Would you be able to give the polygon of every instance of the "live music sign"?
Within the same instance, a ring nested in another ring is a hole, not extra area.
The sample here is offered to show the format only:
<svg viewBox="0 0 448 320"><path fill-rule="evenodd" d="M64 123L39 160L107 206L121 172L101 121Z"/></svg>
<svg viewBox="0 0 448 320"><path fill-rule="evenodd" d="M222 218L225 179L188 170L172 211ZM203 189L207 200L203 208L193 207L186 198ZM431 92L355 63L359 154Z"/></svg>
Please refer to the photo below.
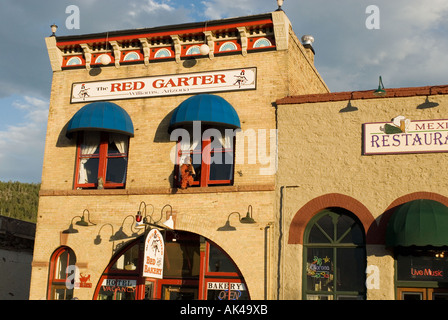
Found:
<svg viewBox="0 0 448 320"><path fill-rule="evenodd" d="M107 100L156 97L173 95L188 94L256 89L256 83L257 73L255 67L247 68L196 73L180 74L123 79L90 82L74 83L72 86L71 99L71 103L87 102Z"/></svg>

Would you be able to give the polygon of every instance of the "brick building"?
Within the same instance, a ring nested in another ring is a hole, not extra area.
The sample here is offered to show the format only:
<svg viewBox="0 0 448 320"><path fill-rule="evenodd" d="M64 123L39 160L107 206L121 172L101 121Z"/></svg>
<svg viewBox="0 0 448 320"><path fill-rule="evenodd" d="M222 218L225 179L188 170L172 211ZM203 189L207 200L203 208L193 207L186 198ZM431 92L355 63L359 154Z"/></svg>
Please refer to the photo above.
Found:
<svg viewBox="0 0 448 320"><path fill-rule="evenodd" d="M311 36L303 36L299 42L283 10L265 14L204 22L46 39L53 75L31 283L30 299L321 299L447 299L448 204L444 155L448 150L447 86L441 86L330 93L315 67Z"/></svg>
<svg viewBox="0 0 448 320"><path fill-rule="evenodd" d="M53 76L30 293L30 299L273 299L276 293L275 237L277 232L276 203L276 100L286 96L329 92L314 66L312 46L298 40L285 13L279 10L267 14L196 23L72 36L50 37L46 39ZM162 243L156 244L159 234L149 229L159 229L165 242L164 258L148 254L151 248L157 253ZM189 178L187 169L190 157L196 174ZM167 221L173 223L170 228L163 225Z"/></svg>

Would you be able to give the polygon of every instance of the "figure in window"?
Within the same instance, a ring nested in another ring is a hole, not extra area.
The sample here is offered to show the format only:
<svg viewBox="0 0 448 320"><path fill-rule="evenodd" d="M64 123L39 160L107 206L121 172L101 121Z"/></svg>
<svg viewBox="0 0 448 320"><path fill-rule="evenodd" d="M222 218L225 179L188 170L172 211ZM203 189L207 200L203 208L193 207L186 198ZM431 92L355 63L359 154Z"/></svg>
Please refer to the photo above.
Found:
<svg viewBox="0 0 448 320"><path fill-rule="evenodd" d="M193 184L194 178L196 173L192 164L192 159L191 157L187 157L184 162L181 166L180 170L181 176L181 189L185 189Z"/></svg>

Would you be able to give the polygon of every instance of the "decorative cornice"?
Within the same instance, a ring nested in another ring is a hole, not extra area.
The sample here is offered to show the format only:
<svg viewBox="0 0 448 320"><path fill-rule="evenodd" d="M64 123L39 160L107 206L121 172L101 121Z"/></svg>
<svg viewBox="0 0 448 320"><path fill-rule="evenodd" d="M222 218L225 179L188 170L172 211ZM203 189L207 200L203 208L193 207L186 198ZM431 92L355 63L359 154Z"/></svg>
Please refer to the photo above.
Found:
<svg viewBox="0 0 448 320"><path fill-rule="evenodd" d="M88 70L99 64L93 59L102 54L107 54L114 58L112 64L117 68L121 65L132 63L141 63L148 67L151 62L170 61L174 58L178 64L182 59L190 57L186 53L189 47L200 45L204 43L208 45L210 49L208 56L211 60L219 53L224 53L218 51L218 43L225 41L233 41L239 48L230 52L226 50L225 54L240 54L244 56L249 52L257 52L261 50L272 50L276 48L276 42L274 28L273 15L284 25L286 15L282 13L272 13L243 17L218 20L196 23L191 23L150 28L118 31L72 36L51 37L46 40L53 71L84 67ZM267 48L255 48L251 45L258 39L267 37L273 45ZM154 57L155 53L161 48L165 48L174 53L174 57ZM137 60L123 61L123 56L133 51L140 56ZM77 63L72 60L68 66L69 59L76 57L82 59ZM196 54L191 57L201 58L205 57Z"/></svg>

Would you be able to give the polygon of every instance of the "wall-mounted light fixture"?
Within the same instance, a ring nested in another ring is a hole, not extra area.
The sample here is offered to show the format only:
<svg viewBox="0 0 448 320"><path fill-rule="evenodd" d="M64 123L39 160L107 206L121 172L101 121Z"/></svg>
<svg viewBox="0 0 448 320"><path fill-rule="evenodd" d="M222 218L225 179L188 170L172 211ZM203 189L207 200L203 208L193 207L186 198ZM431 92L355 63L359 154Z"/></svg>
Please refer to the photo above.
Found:
<svg viewBox="0 0 448 320"><path fill-rule="evenodd" d="M74 216L71 221L69 228L63 231L62 232L62 233L69 234L78 233L78 230L73 227L73 222L75 218L79 218L80 220L76 222L76 226L77 225L85 227L93 225L97 225L90 221L90 214L88 210L89 209L85 209L82 216ZM87 210L87 222L85 219L85 213Z"/></svg>
<svg viewBox="0 0 448 320"><path fill-rule="evenodd" d="M62 232L62 233L67 234L79 233L77 229L74 229L73 224L73 220L76 218L81 218L81 216L76 216L72 218L70 224L69 228L63 231Z"/></svg>
<svg viewBox="0 0 448 320"><path fill-rule="evenodd" d="M382 78L380 75L379 80L379 84L378 89L373 92L374 96L379 97L387 96L385 95L387 94L384 88L383 81L382 83Z"/></svg>
<svg viewBox="0 0 448 320"><path fill-rule="evenodd" d="M111 238L114 241L118 240L122 240L136 237L138 236L138 232L136 232L133 230L134 222L134 217L131 215L127 215L123 220L122 224L119 229ZM131 224L131 231L133 232L131 236L127 235L123 230L124 224L127 219L127 218L131 217L133 220Z"/></svg>
<svg viewBox="0 0 448 320"><path fill-rule="evenodd" d="M153 207L153 211L150 215L146 215L146 204L143 200L140 204L139 209L136 216L136 228L144 228L148 225L158 228L167 229L174 229L174 225L173 214L171 205L167 204L161 209L161 214L159 220L154 220L152 216L154 212L154 207L151 205ZM164 210L166 207L170 207L170 214L168 219L164 223L160 224L159 223L163 218ZM141 209L143 204L143 210Z"/></svg>
<svg viewBox="0 0 448 320"><path fill-rule="evenodd" d="M91 222L90 219L90 214L88 209L85 209L83 212L83 214L80 220L76 222L77 225L84 226L96 225L96 224ZM85 213L87 210L87 222L85 219Z"/></svg>
<svg viewBox="0 0 448 320"><path fill-rule="evenodd" d="M218 228L217 231L234 231L237 229L236 228L230 225L230 216L234 214L238 214L240 223L248 224L252 224L256 223L252 216L252 206L250 205L249 204L247 213L245 217L241 218L241 216L239 212L233 212L229 214L226 222L224 226Z"/></svg>

